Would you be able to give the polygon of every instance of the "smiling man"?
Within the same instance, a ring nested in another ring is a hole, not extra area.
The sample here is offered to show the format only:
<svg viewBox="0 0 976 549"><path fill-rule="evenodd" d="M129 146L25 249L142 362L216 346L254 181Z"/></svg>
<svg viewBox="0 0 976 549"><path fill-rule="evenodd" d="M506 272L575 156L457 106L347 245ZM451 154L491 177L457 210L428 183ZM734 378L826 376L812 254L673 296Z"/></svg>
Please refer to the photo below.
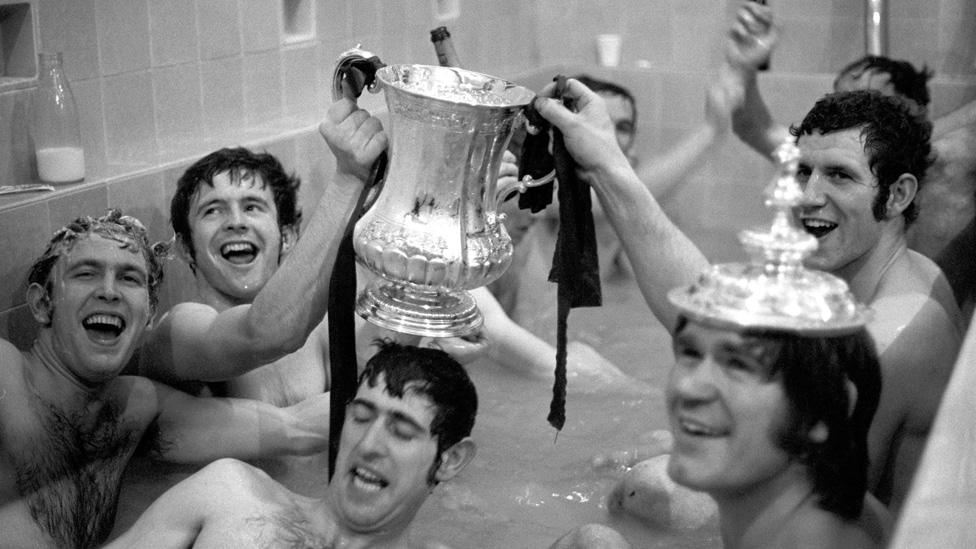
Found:
<svg viewBox="0 0 976 549"><path fill-rule="evenodd" d="M976 175L976 100L970 100L952 111L933 118L931 144L935 159L927 174L925 184L919 187L915 201L922 212L917 221L907 228L906 237L909 248L931 258L944 272L960 306L970 317L976 298ZM746 0L739 8L726 45L726 57L745 80L745 102L733 115L733 129L743 142L770 159L774 150L788 135L788 127L774 119L761 94L757 78L758 68L767 62L778 41L779 27L774 23L772 7ZM917 69L909 62L881 56L866 56L849 64L839 72L833 83L834 92L871 89L910 100L923 111L931 109L928 85L932 72L924 67Z"/></svg>
<svg viewBox="0 0 976 549"><path fill-rule="evenodd" d="M794 131L800 151L798 177L804 190L802 205L794 211L807 232L817 237L819 247L806 263L844 278L856 298L876 311L867 327L876 345L884 376L881 402L870 433L870 490L896 512L908 491L957 354L961 338L959 312L945 278L932 261L906 247L905 230L914 217L914 199L929 163L931 125L905 101L869 90L832 94L818 102ZM570 91L579 108L574 113L552 100L537 100L538 111L563 131L568 148L592 184L625 247L645 299L664 326L676 326L677 311L665 296L669 288L691 284L709 262L703 254L667 217L619 152L609 119L598 96L571 80ZM729 86L728 97L742 97L742 81L721 78L715 85Z"/></svg>
<svg viewBox="0 0 976 549"><path fill-rule="evenodd" d="M292 547L397 548L413 546L409 531L412 519L438 483L454 478L475 455L475 445L470 436L477 409L477 392L463 368L445 352L385 342L367 364L360 378L358 392L347 408L335 473L323 498L305 498L286 489L258 469L234 460L220 460L173 487L156 501L127 532L110 545L111 549L134 547L181 548L237 547L242 548Z"/></svg>
<svg viewBox="0 0 976 549"><path fill-rule="evenodd" d="M324 347L327 330L320 324L327 311L329 281L341 234L362 186L359 179L342 177L341 165L333 184L329 184L299 240L301 213L296 203L299 180L287 174L274 156L239 148L218 150L197 161L180 177L171 205L171 221L176 237L176 251L194 273L195 301L175 304L152 330L140 355L140 374L179 386L189 381L208 382L213 394L257 398L284 407L327 390Z"/></svg>
<svg viewBox="0 0 976 549"><path fill-rule="evenodd" d="M142 377L119 375L145 331L155 309L162 270L159 257L146 238L146 229L136 220L112 210L108 216L80 218L55 233L45 253L31 267L26 301L40 329L32 348L24 352L0 339L0 529L5 547L90 548L104 543L114 523L123 470L139 448L155 460L202 464L223 457L250 459L287 453L309 454L323 451L327 445L328 399L311 399L293 408L278 408L256 401L192 397Z"/></svg>

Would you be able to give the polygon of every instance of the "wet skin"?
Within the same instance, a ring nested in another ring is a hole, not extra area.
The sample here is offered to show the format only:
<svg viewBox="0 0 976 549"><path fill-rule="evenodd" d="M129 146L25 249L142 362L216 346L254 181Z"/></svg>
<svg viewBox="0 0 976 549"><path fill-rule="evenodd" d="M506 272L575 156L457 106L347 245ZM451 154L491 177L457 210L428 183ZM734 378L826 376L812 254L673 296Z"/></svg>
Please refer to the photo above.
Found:
<svg viewBox="0 0 976 549"><path fill-rule="evenodd" d="M292 235L283 233L278 224L278 214L271 188L265 184L260 175L244 175L235 183L226 171L214 176L212 185L201 184L191 202L189 214L195 265L206 284L198 284L198 291L231 304L250 303L278 267L284 240Z"/></svg>
<svg viewBox="0 0 976 549"><path fill-rule="evenodd" d="M782 383L769 377L769 367L757 351L757 344L732 331L714 328L691 322L673 338L676 363L670 374L667 389L668 412L675 440L668 472L675 481L691 488L714 494L742 492L787 475L792 466L788 453L775 443L774 437L782 427L788 406Z"/></svg>
<svg viewBox="0 0 976 549"><path fill-rule="evenodd" d="M877 179L871 171L865 154L859 127L823 134L802 135L797 142L802 153L796 178L804 191L801 207L797 211L799 222L812 234L818 237L818 249L805 261L808 267L832 272L840 276L858 270L861 264L875 249L881 237L882 225L874 216L872 208L878 189Z"/></svg>
<svg viewBox="0 0 976 549"><path fill-rule="evenodd" d="M437 440L428 429L434 417L434 410L428 398L408 389L401 399L388 394L382 376L374 388L364 383L348 408L337 460L335 476L330 485L329 497L337 515L355 531L372 531L407 527L432 487L428 482L437 453Z"/></svg>

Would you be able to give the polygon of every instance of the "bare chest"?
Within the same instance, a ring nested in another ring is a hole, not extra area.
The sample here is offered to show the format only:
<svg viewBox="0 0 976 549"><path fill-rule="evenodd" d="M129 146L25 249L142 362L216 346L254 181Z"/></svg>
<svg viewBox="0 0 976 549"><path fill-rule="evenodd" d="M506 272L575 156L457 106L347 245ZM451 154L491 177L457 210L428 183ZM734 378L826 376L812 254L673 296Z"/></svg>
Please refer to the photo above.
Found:
<svg viewBox="0 0 976 549"><path fill-rule="evenodd" d="M135 449L141 431L124 421L117 405L105 405L98 413L84 421L62 413L49 404L34 398L26 397L19 414L11 414L5 409L0 435L0 479L0 501L17 509L19 520L33 523L18 525L24 529L38 529L58 547L94 547L101 543L111 530L114 521L122 472Z"/></svg>

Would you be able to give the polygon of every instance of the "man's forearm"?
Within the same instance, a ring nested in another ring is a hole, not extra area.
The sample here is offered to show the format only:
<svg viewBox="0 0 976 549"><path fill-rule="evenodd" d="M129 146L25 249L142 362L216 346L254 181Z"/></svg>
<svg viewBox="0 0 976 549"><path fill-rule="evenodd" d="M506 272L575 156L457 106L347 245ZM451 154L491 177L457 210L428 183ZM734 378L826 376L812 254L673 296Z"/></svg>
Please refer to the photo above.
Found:
<svg viewBox="0 0 976 549"><path fill-rule="evenodd" d="M606 213L622 242L642 293L653 313L669 330L673 328L677 314L667 297L667 292L673 288L691 284L708 265L708 261L696 246L674 225L648 190L628 166L618 166L609 169L598 175L594 186Z"/></svg>
<svg viewBox="0 0 976 549"><path fill-rule="evenodd" d="M772 160L775 149L789 136L788 128L774 120L759 91L756 73L753 71L742 75L745 80L745 96L743 106L733 112L732 121L733 131L742 141L761 154Z"/></svg>
<svg viewBox="0 0 976 549"><path fill-rule="evenodd" d="M280 266L239 320L216 325L235 332L228 334L227 340L239 342L239 346L224 349L222 361L240 365L245 370L271 362L300 348L314 328L321 322L327 311L329 283L344 229L352 213L362 188L361 183L353 177L350 181L336 181L327 186L310 220Z"/></svg>

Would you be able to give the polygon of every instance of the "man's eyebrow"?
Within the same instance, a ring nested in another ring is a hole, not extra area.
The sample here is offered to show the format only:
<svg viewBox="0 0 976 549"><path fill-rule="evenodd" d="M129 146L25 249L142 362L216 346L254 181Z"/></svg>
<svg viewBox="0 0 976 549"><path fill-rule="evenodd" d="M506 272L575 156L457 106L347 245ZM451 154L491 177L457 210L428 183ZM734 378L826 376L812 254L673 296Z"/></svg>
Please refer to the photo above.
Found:
<svg viewBox="0 0 976 549"><path fill-rule="evenodd" d="M353 405L357 405L365 407L374 412L377 408L373 403L367 400L360 398L355 398L348 404Z"/></svg>
<svg viewBox="0 0 976 549"><path fill-rule="evenodd" d="M412 417L402 412L396 411L391 411L390 415L395 421L408 423L416 429L421 432L427 432L427 429Z"/></svg>
<svg viewBox="0 0 976 549"><path fill-rule="evenodd" d="M222 198L214 197L209 199L202 201L198 203L196 209L195 207L195 212L198 213L207 207L213 204L222 204L225 202Z"/></svg>

